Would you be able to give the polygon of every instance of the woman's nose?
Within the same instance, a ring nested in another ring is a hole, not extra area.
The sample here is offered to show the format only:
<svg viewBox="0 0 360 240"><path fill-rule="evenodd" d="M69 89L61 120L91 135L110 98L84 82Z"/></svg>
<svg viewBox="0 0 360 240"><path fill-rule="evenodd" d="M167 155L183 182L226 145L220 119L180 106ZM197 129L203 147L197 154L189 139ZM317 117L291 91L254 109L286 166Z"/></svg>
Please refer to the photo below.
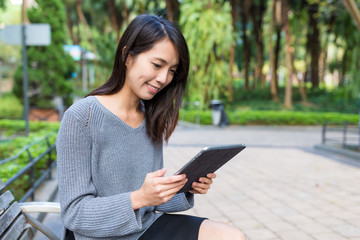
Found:
<svg viewBox="0 0 360 240"><path fill-rule="evenodd" d="M167 81L167 79L169 75L168 76L168 71L167 71L163 70L165 71L160 71L158 74L156 79L157 81L158 82L162 84L165 84Z"/></svg>

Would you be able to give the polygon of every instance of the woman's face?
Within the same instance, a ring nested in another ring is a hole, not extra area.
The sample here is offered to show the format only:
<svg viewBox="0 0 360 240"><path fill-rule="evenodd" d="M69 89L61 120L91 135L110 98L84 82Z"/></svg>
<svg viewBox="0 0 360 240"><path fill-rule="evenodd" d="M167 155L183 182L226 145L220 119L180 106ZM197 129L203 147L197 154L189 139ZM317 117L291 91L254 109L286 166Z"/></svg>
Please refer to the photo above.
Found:
<svg viewBox="0 0 360 240"><path fill-rule="evenodd" d="M167 38L159 41L149 50L141 53L133 57L129 55L126 61L126 68L127 66L124 88L128 90L133 96L143 100L150 100L160 91L168 85L172 80L176 72L177 67L179 63L179 55L172 42Z"/></svg>

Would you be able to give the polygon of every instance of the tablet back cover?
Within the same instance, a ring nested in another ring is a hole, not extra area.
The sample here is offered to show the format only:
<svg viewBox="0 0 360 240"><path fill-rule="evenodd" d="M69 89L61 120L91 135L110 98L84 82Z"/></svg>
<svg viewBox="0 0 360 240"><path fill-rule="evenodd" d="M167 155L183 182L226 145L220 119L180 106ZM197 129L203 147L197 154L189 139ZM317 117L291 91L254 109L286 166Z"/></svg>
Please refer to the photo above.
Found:
<svg viewBox="0 0 360 240"><path fill-rule="evenodd" d="M202 150L191 160L182 168L175 174L186 174L188 180L185 186L178 192L187 192L192 190L191 183L198 181L200 177L205 177L209 173L213 173L221 167L246 147L243 145L224 145L226 146L221 146L207 147Z"/></svg>

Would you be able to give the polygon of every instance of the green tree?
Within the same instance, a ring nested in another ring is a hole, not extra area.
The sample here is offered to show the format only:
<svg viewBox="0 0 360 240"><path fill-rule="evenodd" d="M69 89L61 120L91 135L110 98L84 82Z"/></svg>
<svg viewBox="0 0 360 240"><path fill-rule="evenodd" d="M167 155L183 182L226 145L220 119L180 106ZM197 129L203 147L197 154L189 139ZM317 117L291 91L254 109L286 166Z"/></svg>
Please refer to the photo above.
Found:
<svg viewBox="0 0 360 240"><path fill-rule="evenodd" d="M6 0L0 0L0 9L6 9Z"/></svg>
<svg viewBox="0 0 360 240"><path fill-rule="evenodd" d="M186 0L181 3L180 27L181 25L183 32L188 44L191 58L189 82L187 86L187 96L190 101L200 101L202 108L210 99L228 98L228 82L230 78L229 65L229 57L230 47L234 41L232 26L231 5L227 2L211 0L203 1L194 1Z"/></svg>
<svg viewBox="0 0 360 240"><path fill-rule="evenodd" d="M166 15L166 4L164 0L156 0L152 1L142 0L108 0L104 1L92 0L65 0L67 24L67 29L71 38L72 43L92 52L96 54L97 59L94 61L95 77L94 87L102 84L111 73L116 47L122 33L133 18L137 15L147 13L162 15ZM80 65L85 64L81 61ZM76 84L79 85L79 80Z"/></svg>
<svg viewBox="0 0 360 240"><path fill-rule="evenodd" d="M52 107L51 100L56 96L62 96L66 105L71 104L72 88L72 82L70 79L71 74L74 70L74 62L70 56L64 51L63 47L67 38L65 31L66 21L64 3L60 0L37 0L37 6L28 10L28 17L31 23L48 23L51 28L51 45L47 46L36 46L28 47L28 70L30 106L45 107ZM19 67L15 75L14 93L20 98L22 98L22 67Z"/></svg>

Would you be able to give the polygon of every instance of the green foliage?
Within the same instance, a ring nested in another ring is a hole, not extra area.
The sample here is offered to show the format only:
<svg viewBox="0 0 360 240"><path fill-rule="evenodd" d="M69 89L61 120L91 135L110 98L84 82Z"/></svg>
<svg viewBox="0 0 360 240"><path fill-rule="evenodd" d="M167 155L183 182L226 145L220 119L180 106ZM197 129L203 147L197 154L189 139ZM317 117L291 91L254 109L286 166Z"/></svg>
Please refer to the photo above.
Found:
<svg viewBox="0 0 360 240"><path fill-rule="evenodd" d="M230 47L234 41L233 31L232 27L231 8L229 2L211 0L203 1L194 1L186 0L181 3L181 9L180 24L188 44L191 58L190 65L190 71L189 82L187 86L187 98L191 101L200 101L200 105L203 106L207 104L209 100L219 98L228 95L227 86L230 76L228 63Z"/></svg>
<svg viewBox="0 0 360 240"><path fill-rule="evenodd" d="M21 103L18 98L17 99L14 95L8 94L4 95L0 98L0 119L19 119L22 117L23 107Z"/></svg>
<svg viewBox="0 0 360 240"><path fill-rule="evenodd" d="M339 88L331 90L323 88L311 88L307 89L307 94L309 103L304 105L301 101L301 97L298 88L294 87L292 91L294 103L293 111L314 112L325 112L358 113L359 105L358 100L359 102L358 96L352 96L349 92L347 88ZM280 102L275 102L271 101L270 89L264 88L266 89L258 89L245 91L241 89L236 89L235 94L235 101L232 103L226 103L226 109L237 110L283 110L282 100L284 96L282 95L283 91L283 88L279 88L279 92Z"/></svg>
<svg viewBox="0 0 360 240"><path fill-rule="evenodd" d="M0 136L4 136L8 138L11 136L16 136L23 135L25 131L25 121L21 120L7 120L3 119L5 120L0 120ZM59 128L60 124L59 122L49 122L39 121L37 122L30 122L29 127L30 127L30 131L31 133L36 132L41 132L45 135L52 132L56 132Z"/></svg>
<svg viewBox="0 0 360 240"><path fill-rule="evenodd" d="M20 46L16 45L5 44L4 42L0 40L0 74L3 76L0 76L1 85L3 86L3 80L12 77L13 72L20 63L21 57L21 50ZM21 18L18 16L21 16L21 6L11 4L9 0L0 0L0 32L1 28L7 25L15 25L21 23ZM4 4L2 9L1 4Z"/></svg>
<svg viewBox="0 0 360 240"><path fill-rule="evenodd" d="M6 5L5 2L6 4L5 0L0 0L0 9L5 9L6 7Z"/></svg>
<svg viewBox="0 0 360 240"><path fill-rule="evenodd" d="M360 44L356 44L351 53L352 55L352 59L350 69L350 83L348 87L351 95L354 99L355 98L360 94L359 90L360 86L360 49L359 45ZM359 39L358 43L360 42L360 34L358 38Z"/></svg>
<svg viewBox="0 0 360 240"><path fill-rule="evenodd" d="M237 125L313 125L322 124L326 122L346 122L356 124L358 123L359 118L357 114L346 114L330 112L326 113L310 112L277 111L228 111L227 113L229 120L230 124ZM182 110L180 115L182 120L195 123L199 113L200 115L200 124L211 124L212 121L211 116L211 111L203 111L199 112L192 110Z"/></svg>
<svg viewBox="0 0 360 240"><path fill-rule="evenodd" d="M199 118L200 124L206 125L208 125L212 124L211 113L211 111L203 111L191 110L187 110L181 109L180 114L180 119L189 122L196 123L198 120Z"/></svg>
<svg viewBox="0 0 360 240"><path fill-rule="evenodd" d="M237 112L229 114L229 119L230 123L235 124L254 124L277 125L313 125L322 124L325 122L341 122L358 123L358 115L354 114L328 113L306 112L299 112L277 111L245 111L243 112Z"/></svg>
<svg viewBox="0 0 360 240"><path fill-rule="evenodd" d="M28 47L28 72L30 99L30 105L46 108L52 107L52 100L54 96L61 96L64 98L66 105L71 104L72 83L70 80L70 75L74 70L74 63L71 57L64 51L63 46L66 41L65 27L66 25L66 19L64 6L62 0L37 0L37 6L28 10L28 14L29 20L33 23L48 23L51 27L51 45L47 46L38 46ZM16 83L14 87L14 93L20 98L22 98L22 69L20 66L14 75Z"/></svg>
<svg viewBox="0 0 360 240"><path fill-rule="evenodd" d="M31 132L28 137L18 136L7 141L0 142L0 159L8 158L17 154L27 145L36 142L36 144L32 145L29 151L32 157L38 156L48 148L48 144L43 137L48 136L49 144L53 144L56 138L56 134L59 127L59 123L43 122L31 122L30 125ZM16 159L0 166L0 179L4 182L13 176L29 163L29 157L27 152L25 151ZM0 120L0 131L1 135L10 135L14 136L14 134L18 135L22 133L24 129L25 122L17 120ZM29 188L30 186L28 173L27 173L14 182L10 187L16 198L16 199L20 199ZM43 170L47 168L48 155L35 164L35 179L37 179L41 174ZM51 155L51 159L56 159L55 151L53 151Z"/></svg>

